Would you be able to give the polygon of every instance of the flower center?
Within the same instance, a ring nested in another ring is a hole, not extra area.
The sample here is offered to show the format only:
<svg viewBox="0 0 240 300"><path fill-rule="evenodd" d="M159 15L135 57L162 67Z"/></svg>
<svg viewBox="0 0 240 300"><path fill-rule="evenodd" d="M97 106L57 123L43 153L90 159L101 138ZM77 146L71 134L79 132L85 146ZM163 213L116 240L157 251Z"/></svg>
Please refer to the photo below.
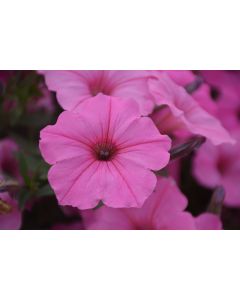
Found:
<svg viewBox="0 0 240 300"><path fill-rule="evenodd" d="M232 166L231 160L227 157L221 157L217 162L217 168L220 174L222 175L226 175L229 171L231 168L231 164Z"/></svg>
<svg viewBox="0 0 240 300"><path fill-rule="evenodd" d="M9 204L5 201L1 199L0 200L0 215L7 214L11 212L12 210L12 208L10 204Z"/></svg>
<svg viewBox="0 0 240 300"><path fill-rule="evenodd" d="M237 111L237 118L239 122L240 120L240 106Z"/></svg>
<svg viewBox="0 0 240 300"><path fill-rule="evenodd" d="M102 161L110 161L116 154L117 150L115 146L116 145L114 145L110 143L99 143L95 145L94 149L94 153L97 159L97 160Z"/></svg>
<svg viewBox="0 0 240 300"><path fill-rule="evenodd" d="M213 100L217 101L220 95L220 91L215 87L211 87L210 93Z"/></svg>
<svg viewBox="0 0 240 300"><path fill-rule="evenodd" d="M105 95L109 95L109 97L112 93L112 88L109 82L104 79L104 75L100 76L102 77L97 78L90 83L89 85L89 89L92 96L95 96L99 94L99 93L103 93Z"/></svg>

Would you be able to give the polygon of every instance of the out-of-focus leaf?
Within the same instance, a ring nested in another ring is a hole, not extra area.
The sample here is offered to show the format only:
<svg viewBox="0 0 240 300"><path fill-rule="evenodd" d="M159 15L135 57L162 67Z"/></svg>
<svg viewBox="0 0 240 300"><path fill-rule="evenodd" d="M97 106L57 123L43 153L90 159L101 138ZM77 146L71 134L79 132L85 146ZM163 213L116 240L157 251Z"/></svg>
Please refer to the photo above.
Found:
<svg viewBox="0 0 240 300"><path fill-rule="evenodd" d="M43 180L41 181L47 180L48 173L49 169L49 165L47 165L42 159L38 170L38 176L39 180Z"/></svg>
<svg viewBox="0 0 240 300"><path fill-rule="evenodd" d="M54 193L49 184L44 185L42 188L41 187L38 191L36 195L38 197L43 197L50 196L54 195Z"/></svg>
<svg viewBox="0 0 240 300"><path fill-rule="evenodd" d="M39 154L39 151L37 146L36 148L36 144L23 137L18 134L14 132L12 132L8 135L13 139L14 139L19 146L20 146L21 150L25 153Z"/></svg>
<svg viewBox="0 0 240 300"><path fill-rule="evenodd" d="M159 170L154 172L157 176L168 177L169 176L168 171L165 167L164 169Z"/></svg>
<svg viewBox="0 0 240 300"><path fill-rule="evenodd" d="M196 79L192 82L189 84L185 86L186 91L190 94L194 93L194 92L200 88L203 83L204 82L202 77L198 76L196 76Z"/></svg>
<svg viewBox="0 0 240 300"><path fill-rule="evenodd" d="M51 119L51 115L47 113L44 113L43 115L42 111L38 111L31 114L28 114L27 118L21 118L19 121L19 125L29 127L42 128L48 124L50 123Z"/></svg>
<svg viewBox="0 0 240 300"><path fill-rule="evenodd" d="M202 136L197 135L192 137L189 140L182 144L178 145L174 147L170 150L170 156L171 160L178 159L185 157L195 150L197 150L206 140L206 138Z"/></svg>
<svg viewBox="0 0 240 300"><path fill-rule="evenodd" d="M22 152L20 152L18 153L18 157L20 172L24 180L25 184L29 187L31 186L31 180L29 176L28 167L26 159Z"/></svg>
<svg viewBox="0 0 240 300"><path fill-rule="evenodd" d="M207 210L209 212L220 216L221 214L223 204L225 196L225 191L223 187L221 186L217 186L219 187L216 187L213 193L211 198L210 203Z"/></svg>
<svg viewBox="0 0 240 300"><path fill-rule="evenodd" d="M18 200L18 204L20 209L23 210L26 204L30 199L31 201L32 195L31 191L30 191L26 188L22 188L17 198Z"/></svg>

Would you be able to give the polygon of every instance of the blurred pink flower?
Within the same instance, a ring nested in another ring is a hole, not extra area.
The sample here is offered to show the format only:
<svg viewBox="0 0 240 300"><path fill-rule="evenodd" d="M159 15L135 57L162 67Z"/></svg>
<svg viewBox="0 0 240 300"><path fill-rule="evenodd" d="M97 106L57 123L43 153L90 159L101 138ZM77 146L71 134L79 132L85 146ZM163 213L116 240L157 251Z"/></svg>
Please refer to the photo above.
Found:
<svg viewBox="0 0 240 300"><path fill-rule="evenodd" d="M144 115L151 113L154 105L148 90L147 82L149 75L147 71L40 71L45 77L46 83L49 89L57 93L57 98L61 106L66 110L78 110L81 103L88 99L90 99L101 93L110 96L133 99L139 103L141 113Z"/></svg>
<svg viewBox="0 0 240 300"><path fill-rule="evenodd" d="M10 71L10 70L8 71L6 70L2 71L4 70L1 71L0 69L0 84L6 85L8 81L12 76L14 72L15 71Z"/></svg>
<svg viewBox="0 0 240 300"><path fill-rule="evenodd" d="M35 112L39 110L43 110L46 112L53 113L55 108L54 107L50 91L49 91L45 85L42 85L38 87L41 91L42 95L39 97L31 100L28 105L28 110L31 114L31 112Z"/></svg>
<svg viewBox="0 0 240 300"><path fill-rule="evenodd" d="M171 178L158 178L156 189L154 191L144 204L142 208L129 208L115 209L106 207L102 207L93 211L86 211L82 212L83 221L85 225L86 229L100 229L104 230L111 229L113 230L122 229L128 230L139 229L147 230L156 229L164 230L163 229L173 230L182 229L182 230L189 229L221 229L221 222L218 217L210 213L206 213L195 218L189 213L184 211L187 206L187 198L181 193L176 184Z"/></svg>
<svg viewBox="0 0 240 300"><path fill-rule="evenodd" d="M240 206L240 162L239 158L240 148L240 131L236 132L232 135L236 138L237 142L235 145L221 145L217 147L213 146L210 142L207 142L201 146L201 147L196 153L194 160L193 168L193 172L198 181L203 185L210 188L214 188L219 185L221 185L224 187L226 194L225 200L225 204L229 206Z"/></svg>
<svg viewBox="0 0 240 300"><path fill-rule="evenodd" d="M162 107L153 114L152 117L160 132L171 134L178 131L188 131L192 133L204 136L211 141L215 146L223 143L234 143L234 141L226 130L222 126L218 120L212 116L199 106L192 96L188 94L184 88L174 83L166 73L157 73L159 74L149 80L149 87L157 105Z"/></svg>
<svg viewBox="0 0 240 300"><path fill-rule="evenodd" d="M21 225L21 221L22 217L21 218L21 213L17 206L17 202L11 198L9 194L6 192L2 193L0 193L0 230L11 230L20 229Z"/></svg>
<svg viewBox="0 0 240 300"><path fill-rule="evenodd" d="M218 102L218 116L221 121L224 125L230 132L240 128L240 97L238 98L227 98Z"/></svg>
<svg viewBox="0 0 240 300"><path fill-rule="evenodd" d="M140 117L139 107L136 102L124 99L118 99L100 94L91 100L82 104L82 109L78 112L63 112L54 126L48 126L41 131L40 149L43 156L48 163L53 165L49 172L49 181L61 205L70 205L81 209L94 208L101 199L107 205L113 207L141 207L156 186L156 177L151 170L159 170L166 166L169 160L169 155L168 151L171 145L170 139L166 136L161 135L149 117Z"/></svg>
<svg viewBox="0 0 240 300"><path fill-rule="evenodd" d="M5 139L0 140L0 174L20 179L20 175L17 161L15 155L15 154L18 150L18 146L13 140L9 138L5 138Z"/></svg>
<svg viewBox="0 0 240 300"><path fill-rule="evenodd" d="M239 72L233 71L212 71L214 70L208 71L204 71L204 70L200 72L204 79L211 87L215 89L217 100L220 100L230 98L238 97L240 93L240 89L239 82L240 79Z"/></svg>
<svg viewBox="0 0 240 300"><path fill-rule="evenodd" d="M201 71L204 78L216 91L217 95L217 99L218 117L225 127L229 130L234 130L240 127L240 77L238 72L224 71Z"/></svg>

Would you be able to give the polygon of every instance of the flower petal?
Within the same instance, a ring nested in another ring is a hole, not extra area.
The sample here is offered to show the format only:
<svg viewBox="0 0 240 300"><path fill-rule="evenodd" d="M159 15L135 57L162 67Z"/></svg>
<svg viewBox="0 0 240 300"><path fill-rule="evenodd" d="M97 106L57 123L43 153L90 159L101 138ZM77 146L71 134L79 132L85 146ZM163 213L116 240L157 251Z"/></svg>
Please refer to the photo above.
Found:
<svg viewBox="0 0 240 300"><path fill-rule="evenodd" d="M101 179L102 173L100 169L100 163L83 155L83 156L75 158L68 159L57 163L53 166L51 168L48 175L48 178L51 185L56 194L58 200L61 205L69 205L83 209L94 208L102 198L103 193L101 184L102 178Z"/></svg>
<svg viewBox="0 0 240 300"><path fill-rule="evenodd" d="M170 156L168 152L171 146L171 141L169 137L165 135L161 135L150 118L142 118L134 121L130 125L121 135L117 137L118 145L121 149L119 155L123 157L133 161L140 165L153 170L158 170L166 166L169 161Z"/></svg>
<svg viewBox="0 0 240 300"><path fill-rule="evenodd" d="M96 134L95 129L92 128L89 123L84 120L80 118L75 114L70 112L63 112L59 117L56 124L52 126L48 126L43 129L40 134L40 149L42 154L44 158L48 163L53 164L57 162L65 159L79 156L89 154L92 141L96 139Z"/></svg>
<svg viewBox="0 0 240 300"><path fill-rule="evenodd" d="M43 71L41 72L45 77L46 83L48 87L51 91L55 91L57 94L57 98L60 104L64 109L68 110L72 110L80 103L91 96L87 82L84 78L79 71ZM92 75L87 73L90 77Z"/></svg>
<svg viewBox="0 0 240 300"><path fill-rule="evenodd" d="M135 163L127 159L120 157L108 164L109 170L108 174L105 175L105 180L109 183L105 185L105 190L103 202L107 205L111 207L117 208L122 207L141 207L146 199L150 196L154 189L157 181L156 177L152 172L141 167Z"/></svg>

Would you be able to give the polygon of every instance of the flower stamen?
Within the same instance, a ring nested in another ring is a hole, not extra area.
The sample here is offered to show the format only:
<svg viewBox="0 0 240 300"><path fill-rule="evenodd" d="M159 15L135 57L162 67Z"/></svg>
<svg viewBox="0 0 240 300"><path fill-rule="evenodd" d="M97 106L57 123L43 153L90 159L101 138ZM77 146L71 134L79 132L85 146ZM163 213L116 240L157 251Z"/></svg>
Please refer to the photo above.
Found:
<svg viewBox="0 0 240 300"><path fill-rule="evenodd" d="M116 145L114 145L110 143L107 142L103 143L97 143L94 147L94 153L97 160L102 161L108 161L112 159L116 154L117 150L115 146Z"/></svg>
<svg viewBox="0 0 240 300"><path fill-rule="evenodd" d="M2 199L0 199L0 215L7 214L11 213L12 211L12 206L8 203Z"/></svg>

